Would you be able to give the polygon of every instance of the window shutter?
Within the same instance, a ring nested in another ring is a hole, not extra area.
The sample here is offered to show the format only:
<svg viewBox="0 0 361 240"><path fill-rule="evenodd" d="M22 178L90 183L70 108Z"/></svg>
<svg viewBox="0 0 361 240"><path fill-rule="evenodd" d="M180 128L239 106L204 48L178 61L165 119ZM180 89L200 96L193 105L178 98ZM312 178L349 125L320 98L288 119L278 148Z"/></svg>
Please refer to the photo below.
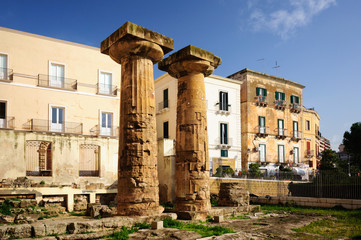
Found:
<svg viewBox="0 0 361 240"><path fill-rule="evenodd" d="M222 92L219 92L219 110L223 110L222 106L223 102L222 99L223 101L222 96L223 95Z"/></svg>
<svg viewBox="0 0 361 240"><path fill-rule="evenodd" d="M228 93L224 93L225 95L225 110L228 111Z"/></svg>
<svg viewBox="0 0 361 240"><path fill-rule="evenodd" d="M264 89L264 96L267 96L267 89Z"/></svg>
<svg viewBox="0 0 361 240"><path fill-rule="evenodd" d="M275 95L275 100L279 100L278 92L276 90Z"/></svg>
<svg viewBox="0 0 361 240"><path fill-rule="evenodd" d="M260 94L260 88L258 86L256 89L256 96L259 96Z"/></svg>
<svg viewBox="0 0 361 240"><path fill-rule="evenodd" d="M225 135L224 143L227 144L228 144L228 128L227 130L228 126L227 124L224 124L224 132L225 130L224 137Z"/></svg>
<svg viewBox="0 0 361 240"><path fill-rule="evenodd" d="M282 100L285 100L285 93L282 93Z"/></svg>
<svg viewBox="0 0 361 240"><path fill-rule="evenodd" d="M295 97L296 99L296 103L299 104L299 97Z"/></svg>

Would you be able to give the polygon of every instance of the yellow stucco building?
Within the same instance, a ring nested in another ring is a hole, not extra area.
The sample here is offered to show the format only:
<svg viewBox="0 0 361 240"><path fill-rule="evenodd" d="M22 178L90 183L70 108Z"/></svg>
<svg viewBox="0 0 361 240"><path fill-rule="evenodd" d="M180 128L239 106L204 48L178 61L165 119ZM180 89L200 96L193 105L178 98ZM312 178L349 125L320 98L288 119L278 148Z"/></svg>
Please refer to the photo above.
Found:
<svg viewBox="0 0 361 240"><path fill-rule="evenodd" d="M242 169L248 169L248 164L257 162L264 166L276 166L280 164L285 164L296 167L308 167L309 162L305 160L303 152L304 150L304 138L303 134L304 130L303 111L302 104L303 100L302 91L304 86L298 83L282 78L258 72L248 69L244 69L228 77L241 81L241 118L242 140Z"/></svg>
<svg viewBox="0 0 361 240"><path fill-rule="evenodd" d="M0 166L7 166L0 169L0 175L2 179L22 177L26 176L35 182L58 183L65 185L75 184L84 188L89 184L98 183L107 186L113 184L117 178L118 129L119 107L120 66L105 55L101 54L98 48L4 28L0 28Z"/></svg>
<svg viewBox="0 0 361 240"><path fill-rule="evenodd" d="M319 162L321 158L320 151L320 137L319 125L320 117L317 112L313 109L311 109L303 108L303 119L304 123L303 127L304 147L304 156L305 160L309 162L309 167L315 169L319 166Z"/></svg>

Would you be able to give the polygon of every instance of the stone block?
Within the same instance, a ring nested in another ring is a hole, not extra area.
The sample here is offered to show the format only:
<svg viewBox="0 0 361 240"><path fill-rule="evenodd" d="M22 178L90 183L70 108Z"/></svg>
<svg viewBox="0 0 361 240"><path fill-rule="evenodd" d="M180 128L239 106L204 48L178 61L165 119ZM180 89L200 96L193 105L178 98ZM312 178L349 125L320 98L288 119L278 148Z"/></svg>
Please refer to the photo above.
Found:
<svg viewBox="0 0 361 240"><path fill-rule="evenodd" d="M173 220L176 220L177 218L177 214L175 213L162 213L161 215L161 219L169 218Z"/></svg>
<svg viewBox="0 0 361 240"><path fill-rule="evenodd" d="M41 223L35 223L31 225L32 227L33 236L35 237L39 237L47 235L46 234L45 225Z"/></svg>
<svg viewBox="0 0 361 240"><path fill-rule="evenodd" d="M163 221L154 221L153 223L152 221L151 228L151 229L156 230L163 229Z"/></svg>
<svg viewBox="0 0 361 240"><path fill-rule="evenodd" d="M222 215L218 215L220 216L214 216L214 222L216 223L220 223L224 221L224 216Z"/></svg>

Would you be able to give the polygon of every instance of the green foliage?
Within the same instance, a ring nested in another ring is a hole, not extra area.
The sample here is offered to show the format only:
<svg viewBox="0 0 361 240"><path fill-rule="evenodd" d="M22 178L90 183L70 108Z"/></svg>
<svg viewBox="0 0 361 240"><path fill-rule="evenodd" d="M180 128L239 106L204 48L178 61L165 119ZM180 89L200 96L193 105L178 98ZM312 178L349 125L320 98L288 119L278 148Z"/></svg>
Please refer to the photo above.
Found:
<svg viewBox="0 0 361 240"><path fill-rule="evenodd" d="M234 175L234 171L233 169L229 167L225 168L222 168L221 166L216 169L216 173L215 176L218 177L228 177L226 176L230 177Z"/></svg>
<svg viewBox="0 0 361 240"><path fill-rule="evenodd" d="M338 170L340 160L339 162L339 160L338 156L335 151L328 149L327 149L322 152L322 157L319 170L323 171L326 170Z"/></svg>
<svg viewBox="0 0 361 240"><path fill-rule="evenodd" d="M232 215L230 218L231 219L250 219L250 217L249 217L244 214L239 215L237 216L233 214Z"/></svg>
<svg viewBox="0 0 361 240"><path fill-rule="evenodd" d="M357 122L351 125L350 131L346 131L344 134L343 143L345 147L346 152L351 155L351 164L355 169L356 170L360 171L361 169L361 122Z"/></svg>
<svg viewBox="0 0 361 240"><path fill-rule="evenodd" d="M259 168L260 166L260 164L258 163L252 163L249 165L249 169L248 172L251 177L259 178L263 175L262 174Z"/></svg>
<svg viewBox="0 0 361 240"><path fill-rule="evenodd" d="M0 213L4 215L11 215L11 211L10 211L13 207L11 205L9 200L7 199L1 204L0 209Z"/></svg>
<svg viewBox="0 0 361 240"><path fill-rule="evenodd" d="M42 185L46 184L45 183L45 181L43 180L39 183Z"/></svg>
<svg viewBox="0 0 361 240"><path fill-rule="evenodd" d="M176 228L182 230L193 231L198 233L203 237L213 236L217 236L222 235L226 233L233 233L235 232L231 229L219 226L212 226L212 227L194 223L185 223L175 220L168 218L167 218L163 220L164 227L167 228Z"/></svg>

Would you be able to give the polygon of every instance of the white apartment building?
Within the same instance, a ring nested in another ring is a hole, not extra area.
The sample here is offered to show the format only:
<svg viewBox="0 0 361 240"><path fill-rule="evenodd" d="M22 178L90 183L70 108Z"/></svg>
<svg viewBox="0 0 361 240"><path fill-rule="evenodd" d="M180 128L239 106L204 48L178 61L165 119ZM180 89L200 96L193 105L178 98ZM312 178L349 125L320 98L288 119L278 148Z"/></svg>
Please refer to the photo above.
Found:
<svg viewBox="0 0 361 240"><path fill-rule="evenodd" d="M209 158L211 169L211 174L215 174L217 167L230 167L236 171L241 170L241 135L240 88L241 86L239 81L214 75L205 78L205 83L207 106L207 118L209 151ZM176 129L177 99L178 83L176 79L167 74L165 74L155 80L155 87L157 128L158 148L158 162L160 189L160 197L162 202L171 201L174 195L170 192L174 185L173 178L174 174Z"/></svg>

